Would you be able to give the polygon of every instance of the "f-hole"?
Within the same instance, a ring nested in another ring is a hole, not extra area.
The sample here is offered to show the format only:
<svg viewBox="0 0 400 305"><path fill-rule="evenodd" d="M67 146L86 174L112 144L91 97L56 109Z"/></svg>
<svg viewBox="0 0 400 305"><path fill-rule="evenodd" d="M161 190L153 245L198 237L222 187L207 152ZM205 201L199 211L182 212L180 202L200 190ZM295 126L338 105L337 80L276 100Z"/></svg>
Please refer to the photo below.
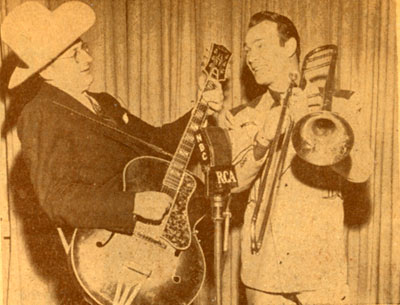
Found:
<svg viewBox="0 0 400 305"><path fill-rule="evenodd" d="M109 243L115 234L116 233L112 232L109 237L104 243L100 241L98 241L96 242L96 246L100 248L103 247Z"/></svg>

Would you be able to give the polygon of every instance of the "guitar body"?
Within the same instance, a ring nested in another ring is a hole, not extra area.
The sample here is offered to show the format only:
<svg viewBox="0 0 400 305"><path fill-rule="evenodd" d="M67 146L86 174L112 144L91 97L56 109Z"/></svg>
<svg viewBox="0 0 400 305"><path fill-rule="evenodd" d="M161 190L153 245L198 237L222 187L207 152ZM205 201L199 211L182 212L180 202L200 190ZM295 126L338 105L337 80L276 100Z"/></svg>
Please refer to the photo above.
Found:
<svg viewBox="0 0 400 305"><path fill-rule="evenodd" d="M205 279L205 259L194 229L209 209L203 200L204 188L200 180L186 170L195 146L195 135L206 119L208 104L201 93L171 162L152 157L139 157L129 162L124 169L124 192L162 191L174 199L167 214L160 223L148 223L137 221L132 236L96 229L79 229L74 232L70 250L70 264L76 278L92 303L102 305L189 305L198 293ZM202 71L208 76L220 81L224 80L225 70L231 54L223 45L212 44L208 62ZM208 78L202 91L215 88L213 82Z"/></svg>
<svg viewBox="0 0 400 305"><path fill-rule="evenodd" d="M151 224L137 221L133 236L110 232L106 230L78 229L74 233L70 252L72 269L79 283L93 304L110 305L127 289L132 294L136 286L138 292L131 304L140 305L178 305L190 304L196 296L202 286L205 276L205 266L204 255L197 238L195 228L198 222L204 217L207 206L202 198L203 192L203 186L199 179L185 170L183 176L182 183L169 212L161 224ZM126 166L124 172L124 190L128 192L161 191L162 183L170 162L155 157L139 157L129 162Z"/></svg>

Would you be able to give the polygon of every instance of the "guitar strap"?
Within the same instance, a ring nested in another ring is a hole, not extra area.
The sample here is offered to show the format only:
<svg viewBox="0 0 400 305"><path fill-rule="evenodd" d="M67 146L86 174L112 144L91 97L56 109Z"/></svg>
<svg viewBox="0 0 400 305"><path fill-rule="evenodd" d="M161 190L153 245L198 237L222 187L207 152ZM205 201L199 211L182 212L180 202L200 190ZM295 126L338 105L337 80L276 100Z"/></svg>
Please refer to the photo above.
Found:
<svg viewBox="0 0 400 305"><path fill-rule="evenodd" d="M144 146L157 153L169 157L167 158L171 158L174 156L170 153L165 151L161 148L153 144L147 142L124 131L120 129L113 126L107 124L99 120L94 119L71 108L55 101L51 102L56 105L72 112L76 114L97 124L99 124L120 134L126 137L134 142L136 142Z"/></svg>

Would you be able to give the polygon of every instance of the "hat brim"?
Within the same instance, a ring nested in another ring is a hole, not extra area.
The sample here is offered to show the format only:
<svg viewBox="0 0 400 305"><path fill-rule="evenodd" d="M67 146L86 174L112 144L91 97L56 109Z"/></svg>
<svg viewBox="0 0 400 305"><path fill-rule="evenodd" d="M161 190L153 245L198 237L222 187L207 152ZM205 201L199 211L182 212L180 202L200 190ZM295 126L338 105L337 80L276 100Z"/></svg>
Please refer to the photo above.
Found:
<svg viewBox="0 0 400 305"><path fill-rule="evenodd" d="M58 30L56 34L58 37L48 38L51 39L57 39L57 45L51 57L47 58L34 66L29 66L24 68L17 66L11 75L8 87L11 89L16 87L41 70L60 55L78 39L92 27L95 22L95 14L92 8L82 2L74 1L68 2L61 5L55 10L53 12L54 19L57 24Z"/></svg>
<svg viewBox="0 0 400 305"><path fill-rule="evenodd" d="M10 89L12 89L16 87L24 82L29 78L35 74L40 70L40 68L36 69L28 68L24 68L16 67L11 76L8 87Z"/></svg>

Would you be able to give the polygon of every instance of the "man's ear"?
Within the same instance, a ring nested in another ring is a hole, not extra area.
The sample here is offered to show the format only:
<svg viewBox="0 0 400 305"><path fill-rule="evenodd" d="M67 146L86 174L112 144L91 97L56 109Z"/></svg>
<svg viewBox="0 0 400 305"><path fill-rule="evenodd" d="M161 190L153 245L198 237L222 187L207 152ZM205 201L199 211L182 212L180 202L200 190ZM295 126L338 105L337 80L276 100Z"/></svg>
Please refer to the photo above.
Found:
<svg viewBox="0 0 400 305"><path fill-rule="evenodd" d="M290 58L295 55L297 47L297 42L295 38L291 37L285 43L285 47L286 53L288 57L289 58Z"/></svg>

